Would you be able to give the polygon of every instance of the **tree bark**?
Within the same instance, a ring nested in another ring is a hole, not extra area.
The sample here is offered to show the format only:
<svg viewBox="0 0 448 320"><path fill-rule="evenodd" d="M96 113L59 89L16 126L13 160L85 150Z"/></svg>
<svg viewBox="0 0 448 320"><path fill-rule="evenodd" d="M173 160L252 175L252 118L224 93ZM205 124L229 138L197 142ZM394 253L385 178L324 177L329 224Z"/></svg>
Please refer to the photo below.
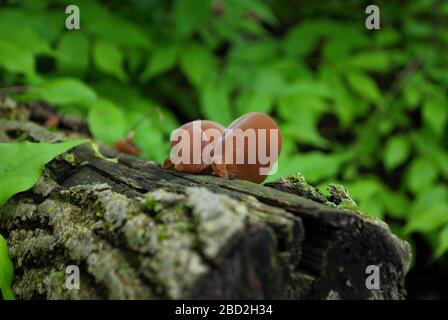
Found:
<svg viewBox="0 0 448 320"><path fill-rule="evenodd" d="M192 175L163 170L157 164L102 148L102 153L110 157L118 157L117 163L98 158L88 146L81 146L47 164L42 177L32 190L16 195L0 209L0 233L7 237L11 257L15 266L14 293L18 299L191 299L238 298L261 299L269 298L314 299L401 299L405 297L404 278L409 266L410 252L408 244L392 234L386 224L354 211L344 210L325 205L325 196L314 193L305 193L286 180L266 186L238 180L228 180L209 175ZM42 125L56 112L41 102L18 105L7 98L0 101L0 143L22 140L57 142L67 137L88 136L88 129L84 121L73 117L60 117L58 132L50 131ZM66 289L66 268L71 264L80 268L80 290ZM368 289L366 268L371 264L379 267L380 289Z"/></svg>

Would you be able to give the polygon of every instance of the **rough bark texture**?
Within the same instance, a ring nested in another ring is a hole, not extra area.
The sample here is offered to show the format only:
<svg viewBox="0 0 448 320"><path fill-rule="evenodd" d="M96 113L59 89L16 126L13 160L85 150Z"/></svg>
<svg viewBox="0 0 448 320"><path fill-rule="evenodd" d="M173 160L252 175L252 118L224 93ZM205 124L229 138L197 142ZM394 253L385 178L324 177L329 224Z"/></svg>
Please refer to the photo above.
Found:
<svg viewBox="0 0 448 320"><path fill-rule="evenodd" d="M391 233L387 225L357 212L331 207L343 202L327 198L312 188L304 189L301 181L290 178L265 186L237 180L227 180L208 175L191 175L162 170L157 164L120 154L118 164L95 157L89 146L81 146L47 165L43 176L32 190L17 195L0 209L0 232L7 238L16 272L13 290L18 299L72 299L245 298L341 299L402 299L405 295L403 284L410 260L409 246ZM23 140L52 142L89 133L83 120L64 117L59 120L59 132L47 130L42 124L55 112L40 102L19 106L7 98L0 101L0 143ZM78 265L81 271L81 290L68 290L65 286L67 265ZM380 266L380 290L370 290L365 286L367 265ZM116 156L113 151L103 150L107 156Z"/></svg>

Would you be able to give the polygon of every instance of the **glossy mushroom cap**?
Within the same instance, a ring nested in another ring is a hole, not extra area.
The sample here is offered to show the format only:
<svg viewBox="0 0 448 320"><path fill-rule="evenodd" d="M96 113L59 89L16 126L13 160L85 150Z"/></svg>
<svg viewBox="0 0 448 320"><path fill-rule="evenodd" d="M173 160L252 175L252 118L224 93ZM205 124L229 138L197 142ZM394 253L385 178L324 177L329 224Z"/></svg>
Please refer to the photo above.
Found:
<svg viewBox="0 0 448 320"><path fill-rule="evenodd" d="M276 162L281 151L282 145L282 136L279 128L274 120L268 116L262 113L254 112L245 115L237 119L229 126L224 135L215 145L215 154L213 159L212 168L215 174L222 177L235 178L260 183L265 180L270 169Z"/></svg>
<svg viewBox="0 0 448 320"><path fill-rule="evenodd" d="M171 146L172 148L176 146L180 143L182 143L182 131L188 138L187 145L181 147L184 148L189 148L190 154L188 158L185 162L174 164L172 160L172 155L165 161L162 167L168 169L174 166L174 169L181 172L194 173L201 173L210 170L211 159L202 159L202 153L205 147L207 147L213 149L213 147L224 133L225 127L218 123L206 120L194 120L196 121L189 122L176 129L172 136L175 137L175 141L171 141ZM200 158L200 163L194 163L195 156ZM182 149L178 155L182 156Z"/></svg>

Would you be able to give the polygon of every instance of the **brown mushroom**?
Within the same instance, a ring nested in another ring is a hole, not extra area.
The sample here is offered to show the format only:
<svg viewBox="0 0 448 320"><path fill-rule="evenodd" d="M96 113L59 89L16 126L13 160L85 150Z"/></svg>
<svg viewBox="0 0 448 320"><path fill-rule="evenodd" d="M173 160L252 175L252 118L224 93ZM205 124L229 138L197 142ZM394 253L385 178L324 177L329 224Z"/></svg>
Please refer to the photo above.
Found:
<svg viewBox="0 0 448 320"><path fill-rule="evenodd" d="M225 127L218 123L207 120L194 120L196 121L189 122L176 129L172 136L174 140L171 140L171 146L173 151L177 145L181 148L176 156L182 158L182 153L185 148L189 148L189 156L185 156L186 159L181 159L181 162L175 163L172 155L164 162L162 166L165 170L173 167L177 171L191 173L199 173L209 171L211 171L211 159L207 155L205 159L203 156L204 147L213 150L213 147L224 133ZM188 145L179 146L183 138L187 138L190 140L185 142ZM214 154L211 151L210 156Z"/></svg>
<svg viewBox="0 0 448 320"><path fill-rule="evenodd" d="M224 135L216 144L214 154L212 166L213 172L217 175L222 177L235 178L260 183L265 180L268 175L269 171L274 165L278 159L282 146L282 136L280 130L274 120L268 116L262 113L254 112L245 115L237 119L229 126Z"/></svg>

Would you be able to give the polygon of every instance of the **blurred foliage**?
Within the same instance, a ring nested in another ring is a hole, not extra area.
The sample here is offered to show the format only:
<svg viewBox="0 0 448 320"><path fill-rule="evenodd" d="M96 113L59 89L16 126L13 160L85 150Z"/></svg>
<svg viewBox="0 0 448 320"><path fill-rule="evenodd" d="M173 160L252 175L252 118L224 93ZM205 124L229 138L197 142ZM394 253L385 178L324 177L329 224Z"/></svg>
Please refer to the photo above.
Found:
<svg viewBox="0 0 448 320"><path fill-rule="evenodd" d="M448 115L447 92L448 2L434 0L402 1L376 1L381 11L381 30L365 29L365 3L361 1L300 1L249 0L100 1L50 0L33 1L3 0L0 15L0 83L7 88L25 84L29 89L21 99L41 98L57 106L64 112L75 112L87 117L91 130L97 139L111 145L135 130L134 142L143 152L144 158L162 161L168 154L170 132L182 122L200 118L215 120L227 125L239 115L253 111L269 113L279 121L284 137L284 147L279 163L279 170L271 180L300 170L311 183L319 185L335 182L344 184L365 212L389 221L395 232L407 239L414 233L421 233L433 245L435 258L448 251L448 180L447 123ZM65 30L65 6L69 4L78 4L81 14L81 30Z"/></svg>
<svg viewBox="0 0 448 320"><path fill-rule="evenodd" d="M0 296L5 300L14 300L14 295L11 289L11 284L13 280L14 274L14 270L13 265L9 257L8 247L6 241L0 233Z"/></svg>
<svg viewBox="0 0 448 320"><path fill-rule="evenodd" d="M59 155L81 144L90 140L71 140L61 143L35 143L27 141L16 143L0 143L0 170L1 174L0 187L0 206L4 205L13 195L30 189L36 184L42 174L45 165Z"/></svg>

